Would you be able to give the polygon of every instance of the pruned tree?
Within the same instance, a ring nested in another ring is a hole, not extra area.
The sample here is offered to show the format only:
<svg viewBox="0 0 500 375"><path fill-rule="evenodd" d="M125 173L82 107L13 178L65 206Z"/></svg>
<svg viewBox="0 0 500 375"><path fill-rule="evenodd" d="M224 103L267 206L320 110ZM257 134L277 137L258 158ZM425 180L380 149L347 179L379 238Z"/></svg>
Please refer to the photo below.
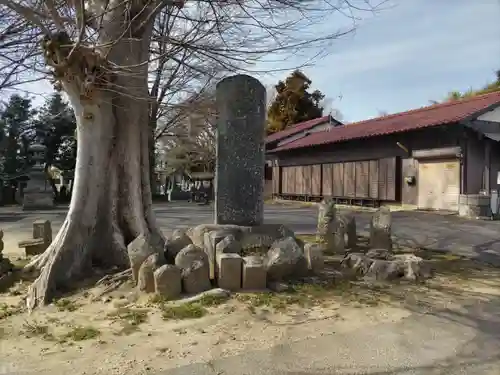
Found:
<svg viewBox="0 0 500 375"><path fill-rule="evenodd" d="M168 55L171 61L184 54L162 52L155 47L159 37L188 54L196 50L198 62L205 63L223 61L232 56L241 62L252 61L273 52L275 56L313 47L325 48L331 40L351 30L327 32L309 34L304 28L314 26L332 12L344 12L350 10L352 1L342 0L335 2L288 0L270 0L266 2L230 0L185 1L169 0L0 0L0 4L15 12L44 35L41 44L44 60L56 84L67 94L76 115L78 147L72 200L64 223L48 249L28 265L26 269L38 271L39 275L29 289L27 300L29 309L48 302L61 290L71 288L74 282L87 276L97 266L109 269L126 269L130 267L126 246L139 235L145 235L153 246L163 247L164 239L152 212L150 177L150 159L151 133L149 123L151 102L149 67L154 68L160 56ZM213 46L199 38L190 38L189 24L200 25L205 30L217 30L225 44ZM181 13L177 20L162 36L155 35L155 22L160 12ZM246 45L233 47L229 41L246 36ZM234 25L232 29L218 28L225 25Z"/></svg>
<svg viewBox="0 0 500 375"><path fill-rule="evenodd" d="M0 94L4 95L13 89L18 85L26 82L39 80L42 76L33 73L41 68L34 58L40 54L39 47L31 41L39 39L40 30L10 8L0 4Z"/></svg>

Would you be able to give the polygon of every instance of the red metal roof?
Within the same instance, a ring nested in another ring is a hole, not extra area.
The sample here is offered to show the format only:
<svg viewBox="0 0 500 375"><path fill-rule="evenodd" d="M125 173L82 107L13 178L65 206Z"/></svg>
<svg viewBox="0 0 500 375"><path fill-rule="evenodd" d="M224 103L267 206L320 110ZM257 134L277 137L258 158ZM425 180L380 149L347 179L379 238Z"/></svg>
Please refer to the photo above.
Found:
<svg viewBox="0 0 500 375"><path fill-rule="evenodd" d="M500 92L495 92L460 100L433 105L403 112L335 127L328 130L312 133L309 135L272 150L269 152L274 152L309 147L369 137L403 132L428 127L454 123L464 120L496 104L500 104Z"/></svg>
<svg viewBox="0 0 500 375"><path fill-rule="evenodd" d="M325 116L311 120L299 123L293 126L279 132L274 133L266 137L265 143L267 143L280 140L289 136L291 136L297 133L308 130L316 126L329 121L329 115Z"/></svg>

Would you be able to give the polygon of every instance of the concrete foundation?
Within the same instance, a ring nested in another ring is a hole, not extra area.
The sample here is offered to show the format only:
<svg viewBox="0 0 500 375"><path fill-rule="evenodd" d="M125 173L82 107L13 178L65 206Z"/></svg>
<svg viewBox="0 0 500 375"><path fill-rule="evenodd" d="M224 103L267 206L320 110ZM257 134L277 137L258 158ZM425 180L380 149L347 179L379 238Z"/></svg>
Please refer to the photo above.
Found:
<svg viewBox="0 0 500 375"><path fill-rule="evenodd" d="M475 194L473 195L460 195L459 200L459 215L463 217L478 219L492 219L491 204L491 197L488 195L483 195Z"/></svg>

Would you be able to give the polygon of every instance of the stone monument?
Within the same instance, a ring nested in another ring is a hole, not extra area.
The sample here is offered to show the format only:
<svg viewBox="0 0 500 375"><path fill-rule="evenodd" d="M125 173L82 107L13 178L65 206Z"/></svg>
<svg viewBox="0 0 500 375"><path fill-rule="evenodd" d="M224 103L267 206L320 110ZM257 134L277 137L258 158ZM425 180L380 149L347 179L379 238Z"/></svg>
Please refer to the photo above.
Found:
<svg viewBox="0 0 500 375"><path fill-rule="evenodd" d="M24 188L23 206L23 210L49 209L54 207L54 198L52 189L48 181L44 166L46 147L40 144L33 144L27 149L34 164L28 174L29 180L25 189Z"/></svg>
<svg viewBox="0 0 500 375"><path fill-rule="evenodd" d="M216 99L218 112L216 146L215 206L215 218L216 224L231 224L245 226L261 225L263 221L263 195L264 189L265 139L266 93L264 86L256 79L247 75L236 75L224 79L218 83L216 90Z"/></svg>

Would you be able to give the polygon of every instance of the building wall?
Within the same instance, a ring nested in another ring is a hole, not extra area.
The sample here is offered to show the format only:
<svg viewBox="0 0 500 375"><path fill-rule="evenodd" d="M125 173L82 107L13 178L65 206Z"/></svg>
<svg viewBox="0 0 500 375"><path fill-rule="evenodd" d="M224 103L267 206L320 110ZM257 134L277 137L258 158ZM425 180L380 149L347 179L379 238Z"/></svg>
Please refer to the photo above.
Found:
<svg viewBox="0 0 500 375"><path fill-rule="evenodd" d="M495 142L491 149L492 153L491 155L490 172L490 188L494 190L500 190L500 184L498 184L498 179L500 171L500 144Z"/></svg>
<svg viewBox="0 0 500 375"><path fill-rule="evenodd" d="M390 184L388 179L384 185L388 187L392 186L396 191L390 194L392 200L399 201L405 204L418 205L418 160L411 157L411 151L460 146L463 143L465 128L459 125L423 129L407 133L382 136L323 146L318 146L305 150L296 150L289 152L274 154L280 167L316 165L330 166L334 163L352 164L351 162L362 162L379 163L384 159L397 157L397 162L391 165L390 175L397 180ZM407 184L404 178L409 176L415 176L416 184ZM323 190L329 190L329 186L322 180ZM323 177L327 171L323 168ZM378 175L379 182L381 177L387 176ZM378 192L379 199L383 200ZM339 179L334 177L334 182Z"/></svg>
<svg viewBox="0 0 500 375"><path fill-rule="evenodd" d="M461 194L478 194L480 190L488 187L492 189L500 189L500 185L497 184L497 175L500 171L500 143L483 136L469 128L457 124L447 126L428 128L406 133L362 139L305 149L294 150L270 155L280 167L316 165L334 163L360 161L378 160L386 158L398 157L401 161L393 175L397 176L401 202L405 204L416 205L418 201L418 168L419 162L411 157L411 151L461 146L463 156ZM412 175L416 177L417 184L410 185L405 182L404 178ZM484 150L491 150L487 154ZM489 174L489 179L484 176Z"/></svg>
<svg viewBox="0 0 500 375"><path fill-rule="evenodd" d="M500 171L500 143L472 131L467 131L466 146L466 163L465 174L466 174L464 194L478 194L483 189L499 189L500 187L497 183L497 175Z"/></svg>
<svg viewBox="0 0 500 375"><path fill-rule="evenodd" d="M418 180L418 160L411 158L404 158L401 162L402 171L401 176L401 199L402 203L410 205L418 205L418 183L411 185L408 184L404 181L405 177L414 176Z"/></svg>
<svg viewBox="0 0 500 375"><path fill-rule="evenodd" d="M463 126L457 125L450 126L436 127L410 132L350 141L322 146L316 146L305 151L305 149L293 150L286 152L275 154L280 166L305 165L311 164L350 161L372 160L397 156L406 158L411 155L403 149L397 144L398 142L409 150L425 149L429 149L441 147L451 147L460 145L460 140L464 130ZM351 125L354 126L364 126L362 125Z"/></svg>
<svg viewBox="0 0 500 375"><path fill-rule="evenodd" d="M466 160L466 176L465 191L462 193L469 194L478 194L483 187L483 176L485 157L485 144L484 140L481 140L478 133L471 132L467 137Z"/></svg>

